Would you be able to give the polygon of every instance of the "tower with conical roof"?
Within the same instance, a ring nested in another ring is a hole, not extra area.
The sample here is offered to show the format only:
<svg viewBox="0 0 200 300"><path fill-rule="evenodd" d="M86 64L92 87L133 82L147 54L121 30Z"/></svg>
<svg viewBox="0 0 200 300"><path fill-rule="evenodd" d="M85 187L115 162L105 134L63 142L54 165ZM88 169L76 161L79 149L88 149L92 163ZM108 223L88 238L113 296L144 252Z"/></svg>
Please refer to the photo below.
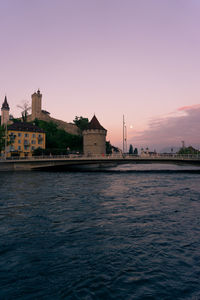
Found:
<svg viewBox="0 0 200 300"><path fill-rule="evenodd" d="M36 94L35 92L32 96L32 119L34 120L35 118L39 118L41 114L42 104L42 93L41 95L39 88Z"/></svg>
<svg viewBox="0 0 200 300"><path fill-rule="evenodd" d="M5 95L5 98L1 108L1 125L4 125L8 123L9 119L9 109L10 111L9 105L7 101L7 97Z"/></svg>
<svg viewBox="0 0 200 300"><path fill-rule="evenodd" d="M103 127L99 122L95 115L94 115L92 119L88 125L88 127L87 129L83 131L83 150L85 155L102 155L106 154L106 138L107 130L103 128Z"/></svg>

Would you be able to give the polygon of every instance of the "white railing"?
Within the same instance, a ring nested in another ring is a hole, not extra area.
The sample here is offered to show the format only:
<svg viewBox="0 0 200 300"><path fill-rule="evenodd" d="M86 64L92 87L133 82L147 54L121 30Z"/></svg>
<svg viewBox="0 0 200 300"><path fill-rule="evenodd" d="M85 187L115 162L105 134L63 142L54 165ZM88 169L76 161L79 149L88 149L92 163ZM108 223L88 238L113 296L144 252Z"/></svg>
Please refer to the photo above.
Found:
<svg viewBox="0 0 200 300"><path fill-rule="evenodd" d="M40 156L24 157L12 157L6 158L6 161L22 161L26 160L30 161L51 160L104 160L123 160L121 159L128 160L180 160L200 160L200 154L182 154L184 155L176 154L164 154L142 155L137 155L121 154L99 155L82 155L70 154L68 155L44 155ZM0 161L5 161L5 157L1 156Z"/></svg>

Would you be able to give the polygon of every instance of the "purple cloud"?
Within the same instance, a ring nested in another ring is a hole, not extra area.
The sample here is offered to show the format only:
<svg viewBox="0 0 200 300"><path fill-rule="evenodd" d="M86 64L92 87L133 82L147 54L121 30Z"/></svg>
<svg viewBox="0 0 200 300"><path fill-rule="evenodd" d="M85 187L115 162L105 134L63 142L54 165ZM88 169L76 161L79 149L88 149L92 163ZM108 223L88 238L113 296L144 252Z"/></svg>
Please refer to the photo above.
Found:
<svg viewBox="0 0 200 300"><path fill-rule="evenodd" d="M131 138L132 144L138 147L147 147L147 146L151 149L161 150L162 148L169 147L181 147L181 141L185 141L185 145L187 146L191 145L197 148L200 148L200 105L195 105L191 106L187 106L179 108L176 112L170 115L163 117L150 120L148 125L148 129L142 132L138 132L133 136Z"/></svg>

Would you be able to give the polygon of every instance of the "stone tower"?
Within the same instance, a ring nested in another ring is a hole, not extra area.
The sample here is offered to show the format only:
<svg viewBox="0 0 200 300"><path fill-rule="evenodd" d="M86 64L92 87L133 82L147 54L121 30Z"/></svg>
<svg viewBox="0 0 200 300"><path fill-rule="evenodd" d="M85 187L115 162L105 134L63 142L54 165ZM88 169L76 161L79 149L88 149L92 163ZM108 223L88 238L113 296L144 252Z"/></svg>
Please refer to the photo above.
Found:
<svg viewBox="0 0 200 300"><path fill-rule="evenodd" d="M5 98L1 108L1 125L7 124L9 120L9 111L10 109L7 101L7 97L5 95Z"/></svg>
<svg viewBox="0 0 200 300"><path fill-rule="evenodd" d="M102 155L106 154L106 138L107 130L103 128L97 119L95 115L94 115L92 119L88 125L88 127L87 129L83 131L83 150L85 155Z"/></svg>
<svg viewBox="0 0 200 300"><path fill-rule="evenodd" d="M32 96L32 119L34 120L35 118L39 118L41 114L42 100L42 95L38 89L37 93L34 93Z"/></svg>

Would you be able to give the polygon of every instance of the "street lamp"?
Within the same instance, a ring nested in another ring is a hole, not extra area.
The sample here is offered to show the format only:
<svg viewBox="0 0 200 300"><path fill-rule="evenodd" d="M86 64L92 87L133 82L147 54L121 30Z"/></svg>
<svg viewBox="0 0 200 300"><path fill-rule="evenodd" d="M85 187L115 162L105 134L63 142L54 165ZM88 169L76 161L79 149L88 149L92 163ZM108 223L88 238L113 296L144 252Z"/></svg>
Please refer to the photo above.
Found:
<svg viewBox="0 0 200 300"><path fill-rule="evenodd" d="M5 128L5 159L6 161L7 153L7 123L6 121Z"/></svg>

